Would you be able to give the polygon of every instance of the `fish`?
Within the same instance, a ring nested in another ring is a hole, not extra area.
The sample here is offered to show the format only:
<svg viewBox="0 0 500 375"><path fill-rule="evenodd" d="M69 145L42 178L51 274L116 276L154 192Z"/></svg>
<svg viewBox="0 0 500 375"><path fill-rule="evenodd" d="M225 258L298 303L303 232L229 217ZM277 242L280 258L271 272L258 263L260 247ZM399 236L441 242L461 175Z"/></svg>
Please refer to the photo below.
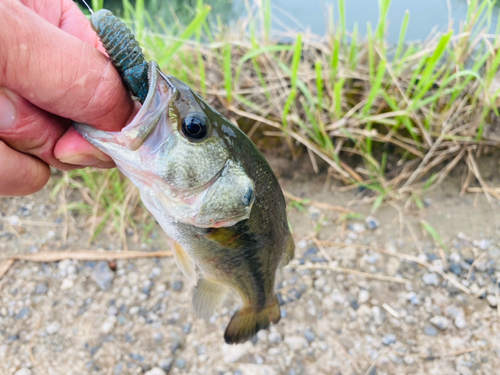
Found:
<svg viewBox="0 0 500 375"><path fill-rule="evenodd" d="M148 63L148 91L141 108L132 121L119 132L105 132L84 124L73 124L76 131L92 144L112 158L118 168L139 190L142 201L168 236L177 266L194 286L192 304L198 317L206 319L212 316L231 289L241 298L242 307L233 314L224 333L225 342L229 344L241 343L250 339L259 331L279 322L281 316L279 303L275 290L275 279L278 268L287 265L294 256L295 246L288 224L285 199L277 179L265 158L249 138L235 125L217 111L185 83L162 72L153 60ZM141 81L134 78L140 87Z"/></svg>

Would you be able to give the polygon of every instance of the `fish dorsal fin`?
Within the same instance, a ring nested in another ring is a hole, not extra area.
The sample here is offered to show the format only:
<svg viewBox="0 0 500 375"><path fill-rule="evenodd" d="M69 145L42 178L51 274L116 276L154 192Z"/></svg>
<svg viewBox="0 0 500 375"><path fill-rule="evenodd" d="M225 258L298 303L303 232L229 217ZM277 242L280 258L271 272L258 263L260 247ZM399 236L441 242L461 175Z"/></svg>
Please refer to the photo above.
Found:
<svg viewBox="0 0 500 375"><path fill-rule="evenodd" d="M171 247L173 252L174 258L177 264L177 265L189 281L194 285L196 284L196 275L195 264L183 248L175 241L171 240Z"/></svg>
<svg viewBox="0 0 500 375"><path fill-rule="evenodd" d="M210 318L222 302L228 289L228 286L215 281L200 278L194 290L192 301L193 306L198 317L207 320Z"/></svg>
<svg viewBox="0 0 500 375"><path fill-rule="evenodd" d="M283 267L285 266L293 259L295 250L295 244L292 236L290 235L289 235L285 251L279 265L279 267Z"/></svg>

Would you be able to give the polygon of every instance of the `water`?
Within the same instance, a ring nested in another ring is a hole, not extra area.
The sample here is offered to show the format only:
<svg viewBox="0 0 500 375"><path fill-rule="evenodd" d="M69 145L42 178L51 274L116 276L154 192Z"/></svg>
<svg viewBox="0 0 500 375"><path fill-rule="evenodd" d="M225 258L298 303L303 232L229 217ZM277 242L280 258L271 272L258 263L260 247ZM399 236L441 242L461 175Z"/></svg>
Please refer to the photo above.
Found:
<svg viewBox="0 0 500 375"><path fill-rule="evenodd" d="M450 10L448 9L447 0L392 0L388 16L389 23L387 33L388 42L396 43L399 37L400 27L406 11L410 12L410 20L407 32L407 40L425 40L433 31L447 31L451 16L454 31L458 31L461 23L466 19L467 9L467 0L450 0ZM273 30L279 30L290 29L298 31L303 31L308 29L315 34L324 35L327 30L328 20L328 7L333 6L335 19L338 23L338 0L272 0ZM379 15L378 0L345 0L347 30L352 30L357 22L361 36L367 34L367 22L371 23L373 30L376 26ZM236 0L235 6L239 7L243 0ZM496 20L493 21L492 30L496 27ZM498 17L498 7L494 14Z"/></svg>
<svg viewBox="0 0 500 375"><path fill-rule="evenodd" d="M451 18L454 30L458 32L461 23L466 19L467 9L467 0L449 0L450 8L448 10L448 0L392 0L388 16L387 40L393 44L398 40L400 27L406 11L410 12L410 20L407 32L407 41L424 40L433 32L438 31L447 31ZM338 23L338 0L271 0L272 10L272 29L278 32L287 30L302 31L308 30L319 35L325 35L328 23L328 8L333 6L335 19ZM177 20L186 25L193 17L196 0L145 0L146 7L152 15L163 19L168 26L175 27L175 20L171 15L171 10L175 11ZM366 35L368 21L375 28L379 15L378 0L345 0L347 30L352 30L357 22L360 35ZM218 16L223 23L230 23L247 15L246 4L255 5L255 0L204 0L205 4L211 5L212 9L211 16L214 21ZM105 6L120 16L122 0L105 0ZM497 6L491 32L495 31L499 8Z"/></svg>

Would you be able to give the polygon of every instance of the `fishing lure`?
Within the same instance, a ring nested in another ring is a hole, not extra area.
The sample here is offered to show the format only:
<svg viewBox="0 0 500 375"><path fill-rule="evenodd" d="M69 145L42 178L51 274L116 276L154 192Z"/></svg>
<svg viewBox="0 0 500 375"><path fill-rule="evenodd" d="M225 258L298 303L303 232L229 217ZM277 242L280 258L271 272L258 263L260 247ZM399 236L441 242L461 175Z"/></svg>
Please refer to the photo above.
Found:
<svg viewBox="0 0 500 375"><path fill-rule="evenodd" d="M93 29L99 37L114 66L115 66L127 88L138 101L143 104L148 92L148 65L141 48L131 31L127 28L126 24L117 17L113 15L111 11L104 9L94 12L89 8L91 15L90 21Z"/></svg>

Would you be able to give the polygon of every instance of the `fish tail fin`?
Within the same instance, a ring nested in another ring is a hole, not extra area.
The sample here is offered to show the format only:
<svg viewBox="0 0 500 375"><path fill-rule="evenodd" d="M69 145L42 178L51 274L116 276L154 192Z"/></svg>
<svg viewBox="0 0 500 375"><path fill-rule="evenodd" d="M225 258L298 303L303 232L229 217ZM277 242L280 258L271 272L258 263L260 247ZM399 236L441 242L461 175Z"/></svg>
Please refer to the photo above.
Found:
<svg viewBox="0 0 500 375"><path fill-rule="evenodd" d="M268 328L271 323L275 324L279 322L281 316L278 298L275 296L272 303L260 310L256 310L251 307L244 308L236 312L231 319L227 327L224 336L226 344L233 344L242 343L252 338L259 330Z"/></svg>
<svg viewBox="0 0 500 375"><path fill-rule="evenodd" d="M292 236L290 235L289 235L285 250L282 258L279 264L280 269L281 268L285 266L294 258L295 250L295 244Z"/></svg>

